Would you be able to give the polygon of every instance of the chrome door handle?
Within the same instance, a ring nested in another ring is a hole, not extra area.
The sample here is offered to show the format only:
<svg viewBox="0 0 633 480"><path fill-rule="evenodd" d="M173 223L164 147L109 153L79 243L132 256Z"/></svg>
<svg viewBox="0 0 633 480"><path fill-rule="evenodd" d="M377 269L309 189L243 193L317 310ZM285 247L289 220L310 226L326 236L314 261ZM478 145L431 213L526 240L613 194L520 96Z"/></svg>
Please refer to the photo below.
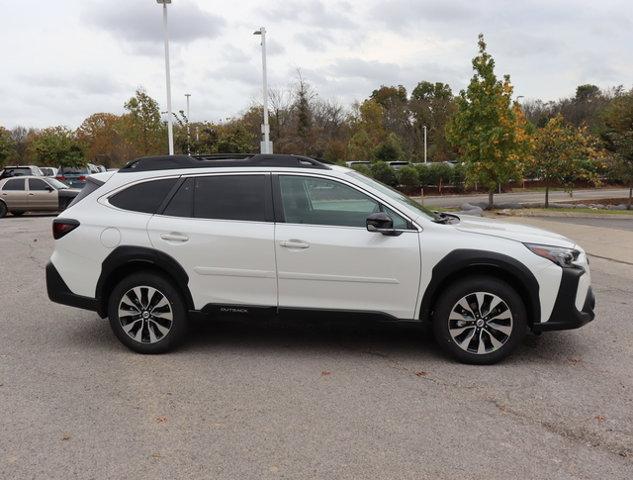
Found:
<svg viewBox="0 0 633 480"><path fill-rule="evenodd" d="M161 233L160 238L166 241L177 242L187 242L189 239L189 237L183 234L176 233L172 232L173 233L166 234L162 234Z"/></svg>
<svg viewBox="0 0 633 480"><path fill-rule="evenodd" d="M310 247L309 243L300 240L292 239L291 240L283 241L280 244L282 247L294 249L306 249Z"/></svg>
<svg viewBox="0 0 633 480"><path fill-rule="evenodd" d="M30 193L29 192L28 196L33 196L36 194Z"/></svg>

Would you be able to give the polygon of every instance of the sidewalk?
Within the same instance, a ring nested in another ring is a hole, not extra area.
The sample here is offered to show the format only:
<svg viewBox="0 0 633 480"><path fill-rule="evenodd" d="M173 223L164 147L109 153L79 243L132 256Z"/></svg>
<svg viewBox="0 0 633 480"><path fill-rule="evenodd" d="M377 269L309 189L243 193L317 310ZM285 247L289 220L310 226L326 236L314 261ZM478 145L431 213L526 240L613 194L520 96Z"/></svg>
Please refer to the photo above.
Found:
<svg viewBox="0 0 633 480"><path fill-rule="evenodd" d="M628 264L633 266L633 232L608 228L557 222L553 220L530 217L506 217L497 216L493 217L507 222L528 225L559 233L578 243L589 255Z"/></svg>

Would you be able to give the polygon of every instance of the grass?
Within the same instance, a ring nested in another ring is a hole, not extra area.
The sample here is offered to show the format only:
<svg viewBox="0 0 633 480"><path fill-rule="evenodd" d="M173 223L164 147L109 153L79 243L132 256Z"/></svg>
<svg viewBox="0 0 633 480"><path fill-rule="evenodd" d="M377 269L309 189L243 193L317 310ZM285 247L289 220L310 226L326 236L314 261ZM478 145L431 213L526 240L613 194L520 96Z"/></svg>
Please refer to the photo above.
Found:
<svg viewBox="0 0 633 480"><path fill-rule="evenodd" d="M560 214L564 216L572 216L575 214L579 214L582 216L588 215L613 216L629 217L633 218L633 210L611 210L603 209L581 208L530 208L528 209L518 209L509 211L511 216L556 216ZM497 213L501 210L493 210L492 213ZM508 213L507 209L504 213Z"/></svg>

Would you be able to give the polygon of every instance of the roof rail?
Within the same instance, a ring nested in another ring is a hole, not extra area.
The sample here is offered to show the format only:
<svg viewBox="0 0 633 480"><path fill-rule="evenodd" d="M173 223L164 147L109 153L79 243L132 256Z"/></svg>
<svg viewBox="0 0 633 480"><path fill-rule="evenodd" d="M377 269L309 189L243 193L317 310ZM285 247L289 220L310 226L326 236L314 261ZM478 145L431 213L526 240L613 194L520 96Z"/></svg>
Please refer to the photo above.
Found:
<svg viewBox="0 0 633 480"><path fill-rule="evenodd" d="M331 169L327 165L313 158L299 155L273 154L209 154L207 155L180 155L144 157L131 161L118 171L121 172L131 172L161 170L194 168L225 167L279 167L298 168Z"/></svg>

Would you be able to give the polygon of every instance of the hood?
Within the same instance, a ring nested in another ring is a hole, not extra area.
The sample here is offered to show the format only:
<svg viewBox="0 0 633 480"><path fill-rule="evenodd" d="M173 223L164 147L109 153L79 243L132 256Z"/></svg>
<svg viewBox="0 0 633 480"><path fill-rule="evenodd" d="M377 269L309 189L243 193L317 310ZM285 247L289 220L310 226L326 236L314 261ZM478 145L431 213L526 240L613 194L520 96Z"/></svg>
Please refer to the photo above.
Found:
<svg viewBox="0 0 633 480"><path fill-rule="evenodd" d="M526 243L533 243L550 245L571 248L577 245L573 241L559 234L538 228L519 224L509 223L502 221L484 218L465 215L460 215L460 222L454 225L457 230L470 233L494 236Z"/></svg>

